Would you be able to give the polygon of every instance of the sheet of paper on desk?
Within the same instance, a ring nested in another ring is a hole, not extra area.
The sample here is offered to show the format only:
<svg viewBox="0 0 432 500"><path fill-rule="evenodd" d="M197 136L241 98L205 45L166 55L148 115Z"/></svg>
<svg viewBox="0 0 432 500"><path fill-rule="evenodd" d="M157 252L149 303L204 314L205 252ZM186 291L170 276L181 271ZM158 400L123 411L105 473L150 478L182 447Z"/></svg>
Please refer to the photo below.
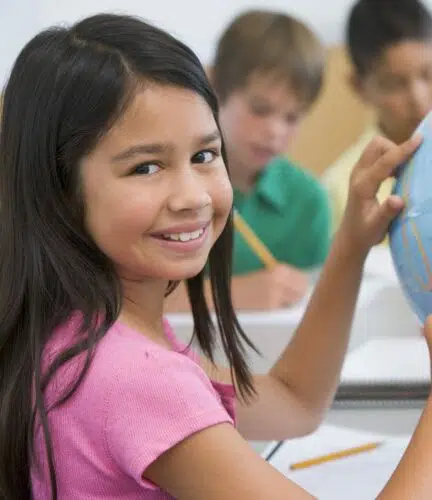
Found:
<svg viewBox="0 0 432 500"><path fill-rule="evenodd" d="M281 472L320 500L374 500L386 483L399 462L409 442L409 437L393 437L325 425L309 437L286 441L270 462L274 466ZM294 471L290 470L290 465L294 463L330 453L376 441L384 443L374 451L368 451L329 462Z"/></svg>
<svg viewBox="0 0 432 500"><path fill-rule="evenodd" d="M368 382L374 383L393 382L403 383L418 382L430 382L430 359L425 339L421 335L417 337L380 337L371 339L350 353L347 357L343 367L341 379L342 383Z"/></svg>

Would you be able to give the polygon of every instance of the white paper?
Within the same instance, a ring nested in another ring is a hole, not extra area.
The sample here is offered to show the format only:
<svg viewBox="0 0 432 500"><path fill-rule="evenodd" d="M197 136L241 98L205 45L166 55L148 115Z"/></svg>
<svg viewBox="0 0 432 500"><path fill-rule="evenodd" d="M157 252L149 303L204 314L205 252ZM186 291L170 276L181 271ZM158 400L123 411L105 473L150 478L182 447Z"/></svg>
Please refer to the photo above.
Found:
<svg viewBox="0 0 432 500"><path fill-rule="evenodd" d="M374 500L385 485L399 462L409 442L409 437L394 437L324 425L320 429L310 436L285 442L283 446L269 462L287 477L321 500ZM326 454L369 443L379 441L384 444L374 450L364 452L300 470L292 471L290 465L297 462L314 458Z"/></svg>
<svg viewBox="0 0 432 500"><path fill-rule="evenodd" d="M345 383L365 382L369 381L379 383L393 382L406 383L427 383L430 379L430 361L426 341L422 336L413 337L382 337L369 340L348 355L343 367L341 381Z"/></svg>

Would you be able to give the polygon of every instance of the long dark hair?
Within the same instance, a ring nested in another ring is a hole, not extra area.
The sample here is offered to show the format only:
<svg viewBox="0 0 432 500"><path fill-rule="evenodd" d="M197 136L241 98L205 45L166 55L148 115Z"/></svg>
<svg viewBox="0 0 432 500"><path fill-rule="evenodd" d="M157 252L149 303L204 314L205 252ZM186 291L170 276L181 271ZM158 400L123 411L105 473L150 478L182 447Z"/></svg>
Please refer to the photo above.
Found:
<svg viewBox="0 0 432 500"><path fill-rule="evenodd" d="M192 51L170 35L133 17L106 14L90 17L69 28L53 28L43 31L28 43L17 58L4 94L0 143L0 497L10 500L31 498L30 470L33 448L35 414L41 423L45 439L53 498L57 498L55 471L44 391L59 367L79 353L85 353L85 363L79 376L55 404L59 405L73 395L86 373L98 341L117 318L121 307L121 286L112 264L91 239L83 224L84 208L80 188L78 164L120 115L132 97L137 85L144 80L187 88L201 95L211 108L217 122L217 103L200 63ZM202 351L212 359L218 332L242 397L254 393L245 358L245 346L252 346L237 322L230 298L232 223L231 218L210 253L209 264L217 327L213 325L203 293L204 272L187 281L195 325L195 334ZM75 344L57 356L46 371L41 369L41 358L47 341L55 328L70 317L75 310L82 313L81 334ZM95 313L104 320L95 322Z"/></svg>

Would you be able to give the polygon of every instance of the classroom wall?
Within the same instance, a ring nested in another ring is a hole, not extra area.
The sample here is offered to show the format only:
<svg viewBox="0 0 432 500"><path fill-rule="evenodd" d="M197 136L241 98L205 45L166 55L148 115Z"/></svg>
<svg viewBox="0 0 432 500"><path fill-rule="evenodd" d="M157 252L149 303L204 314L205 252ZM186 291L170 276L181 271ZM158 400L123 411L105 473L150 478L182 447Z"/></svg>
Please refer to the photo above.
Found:
<svg viewBox="0 0 432 500"><path fill-rule="evenodd" d="M204 61L208 62L212 54L215 41L223 28L233 16L245 9L253 7L282 10L294 14L307 21L327 40L335 41L340 34L343 15L350 3L350 0L327 0L325 9L317 9L317 0L254 0L94 0L12 0L0 0L0 37L2 49L0 56L0 69L3 73L15 56L19 45L24 43L32 33L45 26L65 21L70 22L92 13L104 11L126 12L141 16L159 25L180 37L194 49ZM12 44L4 44L10 38L14 40ZM17 31L19 25L23 26Z"/></svg>
<svg viewBox="0 0 432 500"><path fill-rule="evenodd" d="M352 0L326 0L325 7L319 8L320 0L144 0L0 0L0 40L2 49L0 53L0 81L3 82L12 63L22 45L35 33L43 27L61 22L71 22L89 14L102 11L126 12L142 16L177 35L192 47L206 64L211 60L216 39L223 28L235 14L248 8L277 9L297 16L310 24L326 42L331 43L341 41L344 21ZM432 0L427 1L432 5Z"/></svg>
<svg viewBox="0 0 432 500"><path fill-rule="evenodd" d="M0 90L3 85L7 77L10 68L19 51L29 38L34 35L39 28L41 22L39 18L39 7L36 0L0 0L0 44L1 48L0 53Z"/></svg>
<svg viewBox="0 0 432 500"><path fill-rule="evenodd" d="M351 67L345 49L342 45L336 45L328 48L328 57L323 88L318 99L302 123L297 137L288 153L292 159L313 172L319 175L339 157L341 153L361 135L373 119L373 113L355 94L351 89L348 83Z"/></svg>

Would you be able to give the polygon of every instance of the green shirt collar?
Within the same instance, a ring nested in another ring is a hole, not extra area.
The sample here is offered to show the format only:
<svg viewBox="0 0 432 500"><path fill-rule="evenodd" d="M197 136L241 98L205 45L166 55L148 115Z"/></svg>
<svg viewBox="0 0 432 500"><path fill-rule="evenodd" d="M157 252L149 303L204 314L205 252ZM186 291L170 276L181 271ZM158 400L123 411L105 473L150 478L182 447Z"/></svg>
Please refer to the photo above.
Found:
<svg viewBox="0 0 432 500"><path fill-rule="evenodd" d="M278 168L275 168L281 159L278 158L274 158L259 175L256 185L256 194L260 197L273 208L278 211L284 213L287 200L286 195L286 186L280 177ZM284 168L289 169L288 165L284 165Z"/></svg>
<svg viewBox="0 0 432 500"><path fill-rule="evenodd" d="M281 156L273 159L263 170L258 176L255 184L249 193L244 193L238 189L234 189L234 203L239 209L249 197L255 197L276 211L282 214L286 214L287 192L287 180L290 176L293 165L286 157Z"/></svg>

